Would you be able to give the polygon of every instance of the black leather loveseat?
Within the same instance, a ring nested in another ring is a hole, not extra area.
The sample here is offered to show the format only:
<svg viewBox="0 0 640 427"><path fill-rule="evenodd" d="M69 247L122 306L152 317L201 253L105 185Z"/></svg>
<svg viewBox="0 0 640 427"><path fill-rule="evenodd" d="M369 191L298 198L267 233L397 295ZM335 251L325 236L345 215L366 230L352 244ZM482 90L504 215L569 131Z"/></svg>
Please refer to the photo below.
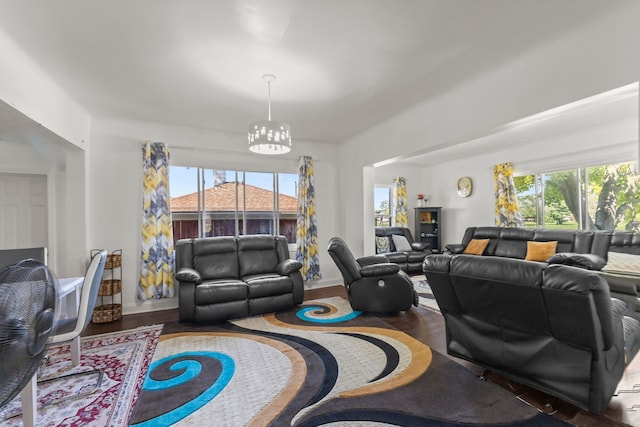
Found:
<svg viewBox="0 0 640 427"><path fill-rule="evenodd" d="M625 334L637 333L636 320L623 315L627 306L620 300L611 298L606 280L597 272L564 265L555 265L502 257L440 254L427 257L424 263L424 271L445 320L448 353L560 398L595 413L601 413L607 406L623 373L625 366Z"/></svg>
<svg viewBox="0 0 640 427"><path fill-rule="evenodd" d="M259 314L281 310L302 303L304 290L303 281L300 271L301 265L298 261L290 260L285 236L248 235L237 237L215 237L178 240L176 244L176 278L179 283L179 318L181 322L203 322L214 323L233 318Z"/></svg>
<svg viewBox="0 0 640 427"><path fill-rule="evenodd" d="M411 232L408 228L400 227L375 227L376 245L376 254L385 257L387 261L398 265L405 272L409 274L422 274L422 263L425 257L432 253L432 248L428 243L418 242L414 241ZM410 247L403 250L397 248L393 238L394 235L404 237L407 241Z"/></svg>

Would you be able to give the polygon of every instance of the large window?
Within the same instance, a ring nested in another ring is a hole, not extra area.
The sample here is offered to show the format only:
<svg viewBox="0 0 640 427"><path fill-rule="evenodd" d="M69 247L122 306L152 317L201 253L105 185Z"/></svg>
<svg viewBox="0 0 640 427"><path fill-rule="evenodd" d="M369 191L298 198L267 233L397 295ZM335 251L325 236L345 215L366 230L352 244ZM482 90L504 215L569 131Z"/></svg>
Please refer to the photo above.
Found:
<svg viewBox="0 0 640 427"><path fill-rule="evenodd" d="M514 181L518 195L518 202L526 227L594 230L638 229L640 224L640 194L639 177L631 163L620 163L590 167L586 167L546 173L540 173L515 177Z"/></svg>
<svg viewBox="0 0 640 427"><path fill-rule="evenodd" d="M375 227L390 226L392 225L391 213L392 187L382 187L376 186L374 189L374 201L375 223Z"/></svg>
<svg viewBox="0 0 640 427"><path fill-rule="evenodd" d="M175 166L170 167L171 207L175 241L184 238L216 236L233 236L249 234L283 234L290 244L295 243L297 208L297 174L291 174L220 170Z"/></svg>

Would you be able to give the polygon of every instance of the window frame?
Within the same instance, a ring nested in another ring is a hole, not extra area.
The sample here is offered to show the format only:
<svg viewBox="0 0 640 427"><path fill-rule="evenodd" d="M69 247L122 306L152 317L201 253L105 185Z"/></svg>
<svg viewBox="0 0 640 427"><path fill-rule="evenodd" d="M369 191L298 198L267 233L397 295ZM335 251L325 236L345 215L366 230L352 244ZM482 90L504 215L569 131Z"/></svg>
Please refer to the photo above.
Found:
<svg viewBox="0 0 640 427"><path fill-rule="evenodd" d="M281 233L280 190L280 175L289 175L294 184L294 190L297 194L298 185L298 176L297 172L292 173L288 172L254 171L244 170L229 170L217 168L197 166L187 166L175 164L170 166L170 177L172 168L196 169L194 192L182 194L181 196L190 194L197 193L196 217L197 221L197 236L192 237L205 237L208 233L205 227L209 221L213 221L214 211L207 208L205 199L207 187L205 176L208 172L224 171L227 176L231 173L232 178L235 183L235 210L227 212L233 216L234 226L234 237L246 234L249 220L253 219L250 211L247 211L246 192L242 190L242 197L240 197L240 187L254 184L247 184L247 174L270 174L272 188L262 188L273 193L272 209L269 218L270 224L271 233L266 235L277 235ZM295 232L294 239L288 243L290 252L296 250ZM296 199L296 209L293 220L297 215L297 195L293 196L286 193L281 193ZM212 225L210 233L214 233L214 226ZM185 220L173 219L173 222ZM174 214L174 207L172 206L172 214ZM171 196L172 198L180 196Z"/></svg>

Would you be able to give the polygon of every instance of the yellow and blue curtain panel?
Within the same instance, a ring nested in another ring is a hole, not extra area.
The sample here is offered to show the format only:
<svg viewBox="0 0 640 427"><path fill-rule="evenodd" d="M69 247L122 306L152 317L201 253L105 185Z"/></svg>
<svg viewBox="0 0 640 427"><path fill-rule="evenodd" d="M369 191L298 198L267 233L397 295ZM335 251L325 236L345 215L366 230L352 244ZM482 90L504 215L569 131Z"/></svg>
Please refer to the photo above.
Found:
<svg viewBox="0 0 640 427"><path fill-rule="evenodd" d="M394 180L393 194L394 214L394 221L393 225L397 227L408 227L408 217L407 198L406 177L395 177Z"/></svg>
<svg viewBox="0 0 640 427"><path fill-rule="evenodd" d="M169 150L165 144L146 142L143 147L143 208L141 254L141 270L138 291L139 300L157 299L173 297L175 293L174 280L174 251L169 189Z"/></svg>
<svg viewBox="0 0 640 427"><path fill-rule="evenodd" d="M517 199L517 195L513 178L513 167L509 162L501 164L495 165L493 170L494 178L495 206L495 225L505 227L524 227L524 222L518 207Z"/></svg>
<svg viewBox="0 0 640 427"><path fill-rule="evenodd" d="M297 229L296 230L296 260L302 263L301 273L304 280L308 281L321 279L318 255L318 239L315 200L315 194L313 174L313 164L311 156L302 156L299 161L298 194Z"/></svg>

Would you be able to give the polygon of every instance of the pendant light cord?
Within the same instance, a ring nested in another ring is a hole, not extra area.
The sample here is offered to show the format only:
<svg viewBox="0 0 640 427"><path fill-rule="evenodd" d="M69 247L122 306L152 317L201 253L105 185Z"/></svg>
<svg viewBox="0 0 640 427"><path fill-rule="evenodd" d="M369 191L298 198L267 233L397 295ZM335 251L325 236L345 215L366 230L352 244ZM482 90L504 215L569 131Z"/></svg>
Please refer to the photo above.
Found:
<svg viewBox="0 0 640 427"><path fill-rule="evenodd" d="M269 80L268 85L268 120L271 121L271 113L270 96L270 89L271 83Z"/></svg>

